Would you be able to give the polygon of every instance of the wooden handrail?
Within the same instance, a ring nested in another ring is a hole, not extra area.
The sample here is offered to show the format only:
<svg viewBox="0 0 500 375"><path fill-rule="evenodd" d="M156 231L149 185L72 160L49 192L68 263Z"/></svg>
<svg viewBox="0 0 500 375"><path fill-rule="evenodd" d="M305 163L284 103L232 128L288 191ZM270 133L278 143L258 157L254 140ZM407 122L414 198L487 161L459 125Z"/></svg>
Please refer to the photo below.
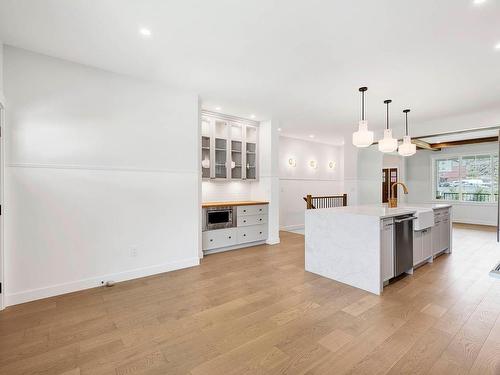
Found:
<svg viewBox="0 0 500 375"><path fill-rule="evenodd" d="M347 206L347 194L340 195L318 196L312 196L310 194L303 198L306 203L306 209L327 208L336 207Z"/></svg>

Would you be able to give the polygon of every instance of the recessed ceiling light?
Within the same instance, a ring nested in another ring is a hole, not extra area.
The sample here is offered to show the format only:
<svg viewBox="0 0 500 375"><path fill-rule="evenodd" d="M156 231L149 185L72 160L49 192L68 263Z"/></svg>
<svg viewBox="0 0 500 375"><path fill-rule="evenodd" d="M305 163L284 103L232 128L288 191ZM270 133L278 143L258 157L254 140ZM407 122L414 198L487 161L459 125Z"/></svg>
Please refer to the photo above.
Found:
<svg viewBox="0 0 500 375"><path fill-rule="evenodd" d="M314 134L310 134L309 136L310 138L314 138L316 136Z"/></svg>
<svg viewBox="0 0 500 375"><path fill-rule="evenodd" d="M475 0L473 1L474 5L478 5L482 4L486 2L486 0Z"/></svg>
<svg viewBox="0 0 500 375"><path fill-rule="evenodd" d="M253 114L251 114L250 117L251 119L255 119L256 116Z"/></svg>
<svg viewBox="0 0 500 375"><path fill-rule="evenodd" d="M277 128L277 131L280 132L283 130L281 128Z"/></svg>
<svg viewBox="0 0 500 375"><path fill-rule="evenodd" d="M140 34L145 37L150 37L152 34L151 30L147 28L140 28L139 31Z"/></svg>
<svg viewBox="0 0 500 375"><path fill-rule="evenodd" d="M497 43L495 47L495 49L500 50L500 43Z"/></svg>
<svg viewBox="0 0 500 375"><path fill-rule="evenodd" d="M219 106L215 107L216 112L217 111L220 111L222 108Z"/></svg>

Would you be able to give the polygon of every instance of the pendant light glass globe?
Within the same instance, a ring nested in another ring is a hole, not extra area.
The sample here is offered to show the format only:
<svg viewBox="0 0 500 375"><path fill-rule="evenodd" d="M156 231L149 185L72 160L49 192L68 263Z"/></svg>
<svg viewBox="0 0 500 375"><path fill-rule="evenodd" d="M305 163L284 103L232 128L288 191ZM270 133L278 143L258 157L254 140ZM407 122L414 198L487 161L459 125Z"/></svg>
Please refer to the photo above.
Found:
<svg viewBox="0 0 500 375"><path fill-rule="evenodd" d="M411 156L415 154L416 152L416 145L411 142L411 137L407 135L403 137L403 143L399 146L398 153L402 156Z"/></svg>
<svg viewBox="0 0 500 375"><path fill-rule="evenodd" d="M366 87L362 87L358 89L362 96L362 117L360 122L359 120L358 131L353 133L352 138L352 142L354 146L362 148L368 147L372 144L374 140L374 136L373 132L368 130L368 123L365 119L365 104L364 95L368 88Z"/></svg>
<svg viewBox="0 0 500 375"><path fill-rule="evenodd" d="M378 143L378 147L379 151L386 153L390 153L396 151L398 148L398 143L397 139L393 138L392 135L392 129L385 129L384 132L384 138L379 141Z"/></svg>
<svg viewBox="0 0 500 375"><path fill-rule="evenodd" d="M374 135L373 131L369 131L368 129L368 125L367 121L363 120L359 121L359 126L358 131L353 133L352 138L353 145L361 148L368 147L373 143L374 139Z"/></svg>

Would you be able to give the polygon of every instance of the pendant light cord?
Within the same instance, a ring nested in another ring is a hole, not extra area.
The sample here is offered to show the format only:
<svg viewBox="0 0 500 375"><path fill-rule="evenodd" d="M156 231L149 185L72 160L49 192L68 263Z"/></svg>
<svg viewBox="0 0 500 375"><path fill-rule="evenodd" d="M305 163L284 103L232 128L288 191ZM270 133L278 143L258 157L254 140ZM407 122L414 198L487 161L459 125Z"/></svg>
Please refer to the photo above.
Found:
<svg viewBox="0 0 500 375"><path fill-rule="evenodd" d="M366 120L365 119L365 91L369 90L368 89L367 87L362 87L358 89L362 94L362 121Z"/></svg>
<svg viewBox="0 0 500 375"><path fill-rule="evenodd" d="M393 101L389 99L388 99L383 102L387 105L386 112L386 129L389 130L389 104Z"/></svg>
<svg viewBox="0 0 500 375"><path fill-rule="evenodd" d="M410 135L409 134L408 123L408 114L410 111L410 109L405 109L403 112L405 113L406 119L405 128L406 132L406 136Z"/></svg>
<svg viewBox="0 0 500 375"><path fill-rule="evenodd" d="M362 92L362 121L366 120L365 119L365 94L363 90Z"/></svg>

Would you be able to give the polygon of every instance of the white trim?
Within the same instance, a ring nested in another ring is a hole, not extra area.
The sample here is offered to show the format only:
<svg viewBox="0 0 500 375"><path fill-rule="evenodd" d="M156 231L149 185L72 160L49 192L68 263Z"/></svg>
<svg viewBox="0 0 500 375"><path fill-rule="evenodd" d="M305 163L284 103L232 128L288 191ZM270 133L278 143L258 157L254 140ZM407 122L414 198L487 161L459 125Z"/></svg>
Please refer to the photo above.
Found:
<svg viewBox="0 0 500 375"><path fill-rule="evenodd" d="M110 171L125 172L147 172L151 173L190 174L198 174L198 171L192 170L160 169L162 168L149 168L127 167L99 166L86 165L72 164L54 164L32 163L10 163L5 166L12 168L35 168L58 169L94 170Z"/></svg>
<svg viewBox="0 0 500 375"><path fill-rule="evenodd" d="M4 227L5 205L4 198L5 176L5 121L5 100L2 92L0 92L0 130L1 134L0 141L0 203L2 212L0 218L0 282L2 286L2 292L0 295L0 311L6 307L6 298L3 297L6 295L5 274L5 259L4 242L5 234Z"/></svg>
<svg viewBox="0 0 500 375"><path fill-rule="evenodd" d="M266 244L266 240L261 240L259 241L249 242L247 243L228 246L225 247L206 250L203 250L204 255L216 254L217 253L236 250L257 246L261 245Z"/></svg>
<svg viewBox="0 0 500 375"><path fill-rule="evenodd" d="M458 220L452 220L452 223L465 224L480 225L491 226L496 227L496 222L492 222L480 220L472 219L474 220L460 219Z"/></svg>
<svg viewBox="0 0 500 375"><path fill-rule="evenodd" d="M40 299L78 291L101 286L103 281L105 282L111 280L117 282L140 278L194 266L198 266L200 262L198 257L194 257L178 261L157 265L135 269L127 271L99 276L81 280L34 289L6 295L6 306L14 305Z"/></svg>
<svg viewBox="0 0 500 375"><path fill-rule="evenodd" d="M297 225L292 225L282 226L281 225L280 230L285 231L289 231L305 229L305 225L303 224L295 224Z"/></svg>

